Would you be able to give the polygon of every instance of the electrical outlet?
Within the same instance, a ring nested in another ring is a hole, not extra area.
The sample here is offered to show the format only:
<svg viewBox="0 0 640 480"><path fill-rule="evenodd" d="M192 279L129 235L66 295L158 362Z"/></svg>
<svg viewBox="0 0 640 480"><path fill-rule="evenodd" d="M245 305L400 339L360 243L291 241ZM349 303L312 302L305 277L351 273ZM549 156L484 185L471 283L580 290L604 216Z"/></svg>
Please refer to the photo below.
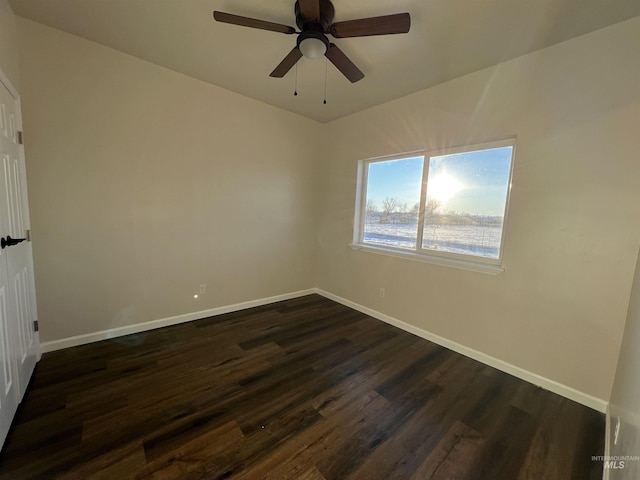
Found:
<svg viewBox="0 0 640 480"><path fill-rule="evenodd" d="M617 418L616 425L614 433L614 437L613 442L615 446L617 444L620 431L621 423L620 417L618 416Z"/></svg>
<svg viewBox="0 0 640 480"><path fill-rule="evenodd" d="M206 294L207 286L206 284L200 284L199 289L199 294Z"/></svg>
<svg viewBox="0 0 640 480"><path fill-rule="evenodd" d="M380 298L384 298L385 296L385 288L379 288L379 296Z"/></svg>

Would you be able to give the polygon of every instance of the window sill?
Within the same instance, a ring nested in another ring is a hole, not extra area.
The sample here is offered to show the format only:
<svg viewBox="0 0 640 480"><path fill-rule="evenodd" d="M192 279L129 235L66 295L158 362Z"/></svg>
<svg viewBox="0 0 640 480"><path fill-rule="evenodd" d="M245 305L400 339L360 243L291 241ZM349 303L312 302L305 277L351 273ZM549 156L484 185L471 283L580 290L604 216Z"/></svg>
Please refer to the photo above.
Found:
<svg viewBox="0 0 640 480"><path fill-rule="evenodd" d="M500 265L469 261L433 255L428 255L382 247L353 243L350 244L352 249L357 250L415 261L465 270L493 275L498 275L506 270Z"/></svg>

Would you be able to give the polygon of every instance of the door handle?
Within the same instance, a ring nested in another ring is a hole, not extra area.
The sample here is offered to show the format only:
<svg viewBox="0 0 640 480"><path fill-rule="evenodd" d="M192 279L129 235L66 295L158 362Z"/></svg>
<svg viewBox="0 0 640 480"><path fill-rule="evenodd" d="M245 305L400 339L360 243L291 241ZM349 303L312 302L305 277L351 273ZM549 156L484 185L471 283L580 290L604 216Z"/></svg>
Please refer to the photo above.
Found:
<svg viewBox="0 0 640 480"><path fill-rule="evenodd" d="M12 236L7 236L6 239L4 237L0 238L0 247L3 249L9 246L17 245L18 244L26 240L26 238L14 239L10 237Z"/></svg>

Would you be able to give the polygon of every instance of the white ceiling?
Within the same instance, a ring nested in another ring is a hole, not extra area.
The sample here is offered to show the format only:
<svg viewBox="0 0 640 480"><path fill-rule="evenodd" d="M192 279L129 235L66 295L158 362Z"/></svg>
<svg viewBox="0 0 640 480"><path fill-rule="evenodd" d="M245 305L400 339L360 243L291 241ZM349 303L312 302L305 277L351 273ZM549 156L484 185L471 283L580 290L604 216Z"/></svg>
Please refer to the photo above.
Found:
<svg viewBox="0 0 640 480"><path fill-rule="evenodd" d="M294 36L215 22L211 11L216 10L295 26L292 0L123 0L9 0L16 14L124 52L151 62L321 122L326 122L452 79L457 77L639 15L640 0L396 0L333 0L336 12L334 22L409 11L412 19L411 31L407 34L360 38L332 39L366 75L359 83L352 84L323 59L312 61L302 57L298 65L298 96L294 98L295 67L281 80L268 75L296 43ZM327 74L327 105L323 104L326 70Z"/></svg>

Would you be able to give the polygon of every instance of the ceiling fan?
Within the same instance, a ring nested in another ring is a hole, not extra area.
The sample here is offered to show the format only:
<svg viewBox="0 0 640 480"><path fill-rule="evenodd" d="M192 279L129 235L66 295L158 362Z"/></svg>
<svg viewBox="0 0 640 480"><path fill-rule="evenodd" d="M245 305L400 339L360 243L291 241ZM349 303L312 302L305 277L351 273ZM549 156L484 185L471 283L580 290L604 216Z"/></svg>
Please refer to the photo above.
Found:
<svg viewBox="0 0 640 480"><path fill-rule="evenodd" d="M409 31L411 22L409 13L402 13L333 23L335 10L330 0L297 0L294 7L296 24L301 31L296 31L294 27L252 18L240 16L223 12L213 11L215 21L287 34L298 34L296 45L275 69L271 72L270 76L281 78L295 65L302 56L312 59L316 59L324 56L335 65L338 70L349 80L353 83L362 79L364 75L352 61L334 44L330 42L327 36L329 34L336 38L356 37L405 33Z"/></svg>

